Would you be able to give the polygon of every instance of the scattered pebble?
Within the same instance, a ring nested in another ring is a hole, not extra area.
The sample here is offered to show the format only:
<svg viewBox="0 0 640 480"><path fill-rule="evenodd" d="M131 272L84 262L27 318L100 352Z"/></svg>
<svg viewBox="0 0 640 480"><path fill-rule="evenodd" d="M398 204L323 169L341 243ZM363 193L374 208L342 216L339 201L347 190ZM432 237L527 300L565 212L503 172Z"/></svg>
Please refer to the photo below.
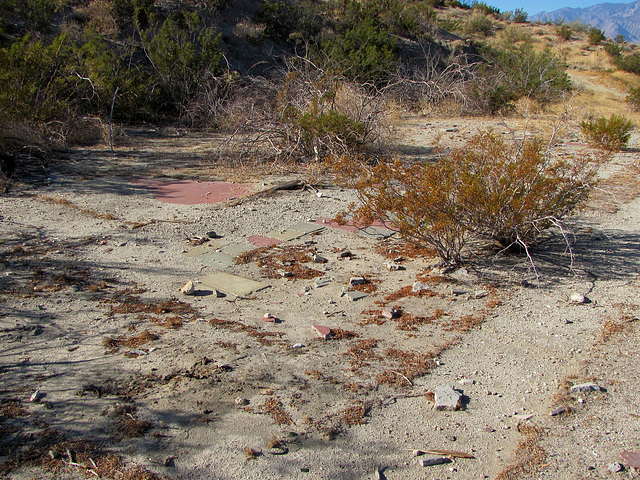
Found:
<svg viewBox="0 0 640 480"><path fill-rule="evenodd" d="M195 287L194 282L190 280L179 290L185 295L194 295L195 293Z"/></svg>
<svg viewBox="0 0 640 480"><path fill-rule="evenodd" d="M623 471L624 468L623 465L618 462L612 462L607 466L607 470L610 472L615 473Z"/></svg>

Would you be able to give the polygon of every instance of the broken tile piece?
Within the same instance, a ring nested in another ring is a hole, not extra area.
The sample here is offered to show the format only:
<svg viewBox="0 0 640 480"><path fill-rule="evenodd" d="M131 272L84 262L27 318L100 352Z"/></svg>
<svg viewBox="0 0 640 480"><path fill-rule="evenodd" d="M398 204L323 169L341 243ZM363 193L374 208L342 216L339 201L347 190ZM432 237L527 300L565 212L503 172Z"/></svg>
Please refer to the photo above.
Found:
<svg viewBox="0 0 640 480"><path fill-rule="evenodd" d="M331 330L329 327L320 325L312 325L312 328L314 328L319 337L324 339L328 339L330 338Z"/></svg>
<svg viewBox="0 0 640 480"><path fill-rule="evenodd" d="M364 298L368 296L366 293L358 291L348 291L344 294L352 301L356 301L360 299Z"/></svg>
<svg viewBox="0 0 640 480"><path fill-rule="evenodd" d="M253 244L258 247L267 247L276 245L282 243L282 240L277 239L265 236L254 235L247 238L247 240Z"/></svg>
<svg viewBox="0 0 640 480"><path fill-rule="evenodd" d="M313 223L305 222L300 223L296 224L289 227L289 230L299 232L304 234L308 234L320 231L324 229L324 226Z"/></svg>
<svg viewBox="0 0 640 480"><path fill-rule="evenodd" d="M386 307L382 312L382 316L389 319L393 319L399 316L401 312L397 309L393 307Z"/></svg>
<svg viewBox="0 0 640 480"><path fill-rule="evenodd" d="M283 241L288 241L299 238L305 235L305 233L297 231L289 230L283 230L281 231L272 231L267 233L266 236L272 238L277 239Z"/></svg>
<svg viewBox="0 0 640 480"><path fill-rule="evenodd" d="M640 454L639 452L635 452L623 451L622 453L621 451L621 456L630 467L633 468L640 469Z"/></svg>
<svg viewBox="0 0 640 480"><path fill-rule="evenodd" d="M450 461L447 457L435 456L430 456L428 457L420 458L419 460L419 464L423 467L430 466L439 465L447 463Z"/></svg>
<svg viewBox="0 0 640 480"><path fill-rule="evenodd" d="M276 323L278 322L278 319L274 316L268 313L261 318L261 319L263 322Z"/></svg>
<svg viewBox="0 0 640 480"><path fill-rule="evenodd" d="M598 385L594 383L586 383L582 384L574 385L571 388L571 392L573 393L590 392L600 391L604 390Z"/></svg>
<svg viewBox="0 0 640 480"><path fill-rule="evenodd" d="M269 284L253 280L223 272L218 272L207 276L202 279L201 283L212 288L237 297L246 297L253 293L271 286Z"/></svg>
<svg viewBox="0 0 640 480"><path fill-rule="evenodd" d="M451 386L445 386L435 388L435 403L434 410L445 410L452 411L459 410L461 407L462 396L461 392L455 389Z"/></svg>
<svg viewBox="0 0 640 480"><path fill-rule="evenodd" d="M371 226L366 228L358 230L357 233L359 236L377 239L378 240L382 240L392 236L397 232L384 228Z"/></svg>
<svg viewBox="0 0 640 480"><path fill-rule="evenodd" d="M331 283L331 279L324 277L323 278L319 278L315 280L315 288L320 288L328 285Z"/></svg>
<svg viewBox="0 0 640 480"><path fill-rule="evenodd" d="M351 277L349 281L349 284L354 286L356 285L360 285L365 284L366 281L365 278L360 276L361 277Z"/></svg>

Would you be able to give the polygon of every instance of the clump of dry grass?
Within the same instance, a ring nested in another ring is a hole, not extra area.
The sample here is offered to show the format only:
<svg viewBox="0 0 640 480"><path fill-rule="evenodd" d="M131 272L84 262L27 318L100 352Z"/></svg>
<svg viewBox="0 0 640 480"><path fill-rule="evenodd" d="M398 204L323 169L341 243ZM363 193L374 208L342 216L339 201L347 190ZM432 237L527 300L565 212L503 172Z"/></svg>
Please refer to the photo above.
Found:
<svg viewBox="0 0 640 480"><path fill-rule="evenodd" d="M246 264L256 261L258 265L263 271L264 275L268 278L282 278L285 271L287 275L286 278L291 280L296 279L310 279L320 277L324 275L324 273L316 269L309 267L303 264L313 262L313 257L316 253L316 250L306 245L291 245L279 246L262 247L243 254L235 258L236 264Z"/></svg>
<svg viewBox="0 0 640 480"><path fill-rule="evenodd" d="M289 413L285 411L280 400L276 397L272 396L267 398L263 407L262 408L262 413L265 413L271 416L275 422L279 425L295 425L292 418Z"/></svg>
<svg viewBox="0 0 640 480"><path fill-rule="evenodd" d="M513 456L517 459L515 463L504 468L497 476L495 480L518 480L534 474L542 466L548 456L539 443L545 431L541 427L523 424L518 427L519 432L525 437L519 443Z"/></svg>

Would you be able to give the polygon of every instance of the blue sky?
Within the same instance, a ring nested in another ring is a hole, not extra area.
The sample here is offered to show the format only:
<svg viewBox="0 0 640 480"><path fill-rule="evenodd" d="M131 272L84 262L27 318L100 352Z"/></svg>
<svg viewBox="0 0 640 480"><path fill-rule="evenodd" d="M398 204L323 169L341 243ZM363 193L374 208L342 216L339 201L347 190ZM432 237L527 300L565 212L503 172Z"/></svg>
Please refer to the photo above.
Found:
<svg viewBox="0 0 640 480"><path fill-rule="evenodd" d="M627 0L547 0L529 1L507 0L483 0L483 2L491 6L498 8L501 12L506 11L513 11L519 8L524 10L531 15L544 11L553 11L565 7L582 8L601 3L633 3L633 1Z"/></svg>

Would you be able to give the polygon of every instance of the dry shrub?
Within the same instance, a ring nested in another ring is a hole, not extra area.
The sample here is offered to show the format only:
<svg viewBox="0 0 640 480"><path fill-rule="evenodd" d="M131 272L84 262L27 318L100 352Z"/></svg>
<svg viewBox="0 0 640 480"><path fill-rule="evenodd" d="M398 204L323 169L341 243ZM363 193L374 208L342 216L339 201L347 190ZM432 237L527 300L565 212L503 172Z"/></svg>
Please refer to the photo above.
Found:
<svg viewBox="0 0 640 480"><path fill-rule="evenodd" d="M543 464L547 457L546 453L539 444L540 440L543 436L544 430L540 427L522 424L517 428L524 437L519 443L514 454L517 460L515 464L506 467L497 475L496 480L518 480L535 474Z"/></svg>
<svg viewBox="0 0 640 480"><path fill-rule="evenodd" d="M611 151L621 151L628 143L634 126L633 122L619 115L612 114L609 118L601 117L587 121L583 121L580 126L582 132L591 146Z"/></svg>
<svg viewBox="0 0 640 480"><path fill-rule="evenodd" d="M340 413L342 422L348 426L361 425L366 423L365 416L367 412L363 404L359 403L345 408Z"/></svg>
<svg viewBox="0 0 640 480"><path fill-rule="evenodd" d="M331 334L330 338L336 340L347 340L359 337L357 333L336 327L331 329Z"/></svg>
<svg viewBox="0 0 640 480"><path fill-rule="evenodd" d="M225 320L214 318L208 321L211 326L228 329L235 332L243 332L257 339L258 342L264 345L271 345L279 341L267 339L274 336L281 337L285 335L285 332L273 331L262 331L253 326L246 325L240 322L232 320Z"/></svg>
<svg viewBox="0 0 640 480"><path fill-rule="evenodd" d="M116 432L120 435L127 437L140 437L145 433L153 427L152 423L144 420L140 420L128 415L124 415L121 419L120 417L118 424Z"/></svg>
<svg viewBox="0 0 640 480"><path fill-rule="evenodd" d="M480 314L475 316L469 315L464 315L458 318L453 319L444 329L446 331L457 331L463 333L465 333L479 325L483 322L485 318L484 314Z"/></svg>
<svg viewBox="0 0 640 480"><path fill-rule="evenodd" d="M471 238L486 238L496 241L504 248L517 247L525 249L537 240L543 230L560 225L561 218L575 209L586 196L594 179L597 163L587 156L570 158L554 155L551 148L553 138L548 145L536 138L528 138L510 144L489 130L473 137L464 148L452 151L448 156L432 163L381 162L373 166L353 158L343 157L336 168L342 179L356 189L361 203L357 206L352 205L353 214L364 227L379 219L389 228L398 231L408 240L418 245L435 249L443 259L455 262L462 261L462 250Z"/></svg>
<svg viewBox="0 0 640 480"><path fill-rule="evenodd" d="M416 316L407 312L403 312L401 316L396 320L397 324L396 328L399 330L408 331L416 331L420 325L431 324L438 319L445 315L449 315L450 314L438 308L436 308L431 316Z"/></svg>
<svg viewBox="0 0 640 480"><path fill-rule="evenodd" d="M25 417L29 415L29 411L22 406L19 400L14 399L10 400L3 400L0 406L0 412L3 418L16 418Z"/></svg>
<svg viewBox="0 0 640 480"><path fill-rule="evenodd" d="M280 400L276 396L267 398L263 407L262 408L262 412L270 415L273 419L278 425L295 425L291 417L284 409Z"/></svg>
<svg viewBox="0 0 640 480"><path fill-rule="evenodd" d="M384 351L384 356L387 361L391 361L395 363L396 367L392 369L388 369L379 374L376 379L381 384L400 386L408 384L412 384L413 379L425 375L430 372L435 365L434 359L436 354L432 352L425 354L408 351L404 351L393 348L389 348Z"/></svg>
<svg viewBox="0 0 640 480"><path fill-rule="evenodd" d="M323 272L304 265L303 264L312 262L316 250L305 245L288 245L284 246L262 247L243 254L235 258L235 264L248 264L255 260L267 278L283 278L283 272L287 272L287 278L291 280L296 279L310 279L324 276Z"/></svg>

